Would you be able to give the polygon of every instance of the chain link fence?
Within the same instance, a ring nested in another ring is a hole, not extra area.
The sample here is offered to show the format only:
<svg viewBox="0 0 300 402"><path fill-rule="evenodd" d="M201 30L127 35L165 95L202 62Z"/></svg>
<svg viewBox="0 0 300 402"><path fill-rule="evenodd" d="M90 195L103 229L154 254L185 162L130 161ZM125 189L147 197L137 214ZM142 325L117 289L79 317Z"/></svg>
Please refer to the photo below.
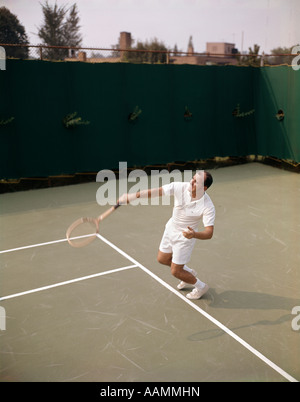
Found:
<svg viewBox="0 0 300 402"><path fill-rule="evenodd" d="M275 55L261 54L216 54L208 53L180 52L156 50L146 50L130 49L83 47L59 46L33 45L7 44L0 44L5 51L6 58L57 61L75 61L96 63L121 62L133 63L168 64L218 65L259 66L291 65L296 54L279 54Z"/></svg>

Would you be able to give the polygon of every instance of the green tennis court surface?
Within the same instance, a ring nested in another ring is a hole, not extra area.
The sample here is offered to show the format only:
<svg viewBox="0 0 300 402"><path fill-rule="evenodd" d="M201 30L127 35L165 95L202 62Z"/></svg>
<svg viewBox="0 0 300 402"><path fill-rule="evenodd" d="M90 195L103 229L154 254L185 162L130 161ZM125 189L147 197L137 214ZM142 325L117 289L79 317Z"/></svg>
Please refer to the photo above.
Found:
<svg viewBox="0 0 300 402"><path fill-rule="evenodd" d="M189 301L184 295L189 291L176 291L177 280L170 274L169 269L157 263L156 256L164 226L172 211L172 206L122 206L101 224L100 236L89 246L79 249L71 248L64 237L70 223L81 216L96 216L108 209L97 204L95 196L100 183L93 183L1 195L0 274L0 305L5 314L5 327L0 330L0 381L26 381L171 382L238 381L282 382L300 380L300 339L299 318L291 312L295 306L300 306L300 175L255 163L242 165L213 170L214 184L208 191L216 207L216 224L213 240L198 241L189 266L197 270L200 279L209 284L210 290L201 300Z"/></svg>

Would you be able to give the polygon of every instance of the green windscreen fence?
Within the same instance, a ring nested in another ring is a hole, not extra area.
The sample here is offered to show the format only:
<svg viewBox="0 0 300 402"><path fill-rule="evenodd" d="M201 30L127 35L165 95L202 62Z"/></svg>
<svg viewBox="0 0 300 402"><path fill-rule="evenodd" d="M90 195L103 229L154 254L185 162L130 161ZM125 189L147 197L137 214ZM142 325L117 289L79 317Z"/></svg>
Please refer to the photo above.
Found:
<svg viewBox="0 0 300 402"><path fill-rule="evenodd" d="M254 86L255 94L255 126L257 142L257 154L274 156L280 159L288 159L300 163L300 70L296 71L291 67L284 66L278 67L268 67L256 69L255 74ZM276 116L280 110L283 112L284 117Z"/></svg>
<svg viewBox="0 0 300 402"><path fill-rule="evenodd" d="M0 178L41 177L118 168L120 161L126 161L129 166L141 166L228 156L269 155L300 162L300 118L299 114L300 72L286 66L261 68L226 66L162 65L140 65L121 63L92 63L7 60L6 70L0 72L0 125L1 145ZM89 124L66 128L63 123L65 116L75 113ZM277 120L276 115L280 108L284 113L284 120Z"/></svg>

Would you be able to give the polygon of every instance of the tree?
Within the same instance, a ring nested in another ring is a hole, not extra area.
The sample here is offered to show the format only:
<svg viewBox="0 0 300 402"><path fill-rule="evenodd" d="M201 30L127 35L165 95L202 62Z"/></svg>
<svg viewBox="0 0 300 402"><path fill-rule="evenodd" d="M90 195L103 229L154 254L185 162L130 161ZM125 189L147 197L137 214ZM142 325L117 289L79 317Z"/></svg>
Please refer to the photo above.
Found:
<svg viewBox="0 0 300 402"><path fill-rule="evenodd" d="M147 40L144 44L142 41L138 41L136 47L131 49L139 50L136 52L131 51L129 52L125 52L123 60L134 63L152 63L150 64L159 63L166 63L167 59L167 52L168 50L162 41L160 43L156 37L149 42Z"/></svg>
<svg viewBox="0 0 300 402"><path fill-rule="evenodd" d="M248 50L249 51L248 55L242 55L239 53L236 54L236 58L238 59L238 63L239 65L248 66L260 66L260 59L259 54L260 46L256 44L254 44L253 50L250 46Z"/></svg>
<svg viewBox="0 0 300 402"><path fill-rule="evenodd" d="M189 37L188 48L188 54L190 54L194 53L194 47L193 45L192 36Z"/></svg>
<svg viewBox="0 0 300 402"><path fill-rule="evenodd" d="M7 44L19 44L26 45L29 43L25 29L18 19L16 15L12 14L6 7L0 7L0 43ZM5 47L6 55L7 57L22 58L28 58L28 47Z"/></svg>
<svg viewBox="0 0 300 402"><path fill-rule="evenodd" d="M56 3L52 8L46 0L46 4L42 4L42 9L44 17L44 24L39 28L38 35L43 44L50 46L71 46L73 47L80 46L82 38L79 32L79 18L76 3L69 10L64 6L58 7ZM63 59L68 56L68 49L55 49L46 49L43 54L46 58L53 59ZM68 17L67 14L68 10L70 11Z"/></svg>
<svg viewBox="0 0 300 402"><path fill-rule="evenodd" d="M249 65L254 66L258 66L260 65L260 61L259 54L260 46L256 44L255 43L253 48L252 50L250 46L249 49L249 54L248 59L247 61Z"/></svg>
<svg viewBox="0 0 300 402"><path fill-rule="evenodd" d="M173 50L173 56L177 56L179 51L176 43Z"/></svg>
<svg viewBox="0 0 300 402"><path fill-rule="evenodd" d="M283 56L281 55L291 54L293 47L289 48L285 47L278 47L272 50L271 49L271 54L275 56L276 57L270 57L268 61L269 61L270 64L286 64L291 65L293 57L296 57L294 56Z"/></svg>
<svg viewBox="0 0 300 402"><path fill-rule="evenodd" d="M76 46L74 47L80 46L82 41L82 37L80 33L79 32L80 27L79 24L79 18L78 13L77 6L75 3L70 9L69 15L64 25L64 29L65 41L68 45L69 46Z"/></svg>

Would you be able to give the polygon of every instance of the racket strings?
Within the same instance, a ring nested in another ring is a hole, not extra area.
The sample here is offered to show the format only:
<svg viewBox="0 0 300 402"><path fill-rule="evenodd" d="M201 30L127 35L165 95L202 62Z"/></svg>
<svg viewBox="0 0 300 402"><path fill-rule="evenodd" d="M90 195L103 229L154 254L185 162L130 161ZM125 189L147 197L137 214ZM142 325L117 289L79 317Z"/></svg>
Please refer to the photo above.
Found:
<svg viewBox="0 0 300 402"><path fill-rule="evenodd" d="M92 242L95 238L98 232L98 223L96 219L90 218L82 218L74 224L70 229L67 234L68 241L72 246L79 247L83 246Z"/></svg>
<svg viewBox="0 0 300 402"><path fill-rule="evenodd" d="M96 219L88 217L83 217L74 222L68 229L66 233L67 240L71 246L77 247L81 247L86 245L92 242L96 237L99 231L99 222L108 216L116 209L121 205L119 203L109 209Z"/></svg>

